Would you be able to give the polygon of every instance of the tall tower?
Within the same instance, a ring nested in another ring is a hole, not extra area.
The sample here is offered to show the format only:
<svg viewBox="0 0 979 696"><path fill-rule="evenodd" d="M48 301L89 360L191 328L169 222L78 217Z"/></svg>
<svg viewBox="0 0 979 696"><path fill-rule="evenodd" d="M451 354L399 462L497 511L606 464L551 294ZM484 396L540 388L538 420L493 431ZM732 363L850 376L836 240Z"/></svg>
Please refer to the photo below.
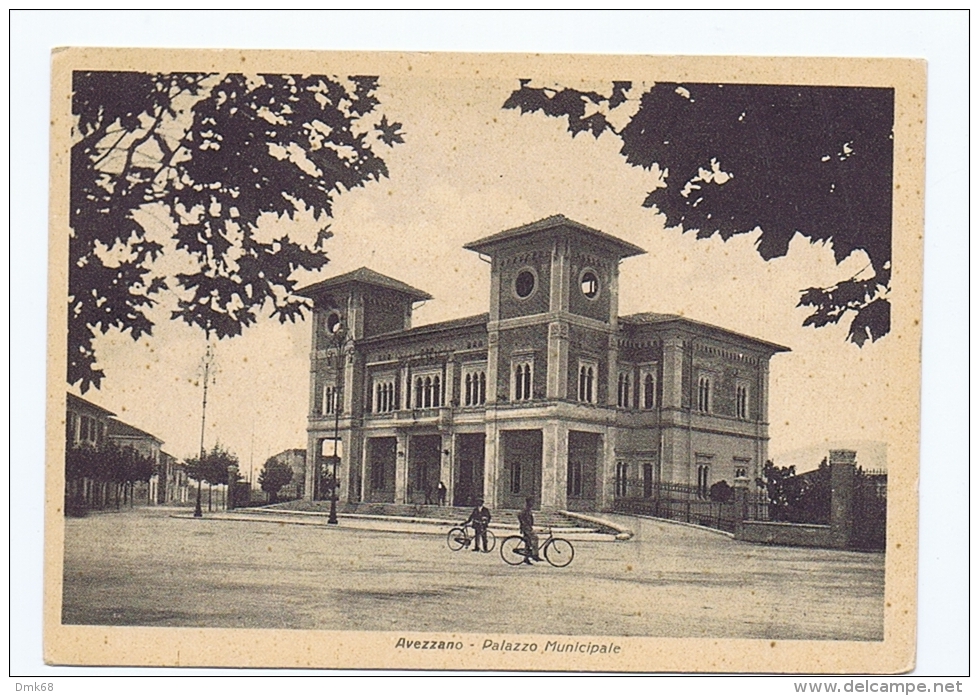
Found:
<svg viewBox="0 0 979 696"><path fill-rule="evenodd" d="M638 247L557 214L531 224L509 230L467 244L465 248L490 257L492 263L489 322L489 371L493 373L486 400L491 403L548 400L578 400L579 361L594 362L591 403L610 404L607 376L615 366L610 364L609 349L616 350L612 338L618 330L618 264L621 259L646 252ZM529 389L526 370L520 369L521 382L516 379L518 367L530 365Z"/></svg>
<svg viewBox="0 0 979 696"><path fill-rule="evenodd" d="M485 462L485 486L488 501L500 507L519 508L527 496L544 508L565 509L568 462L571 449L586 450L592 498L604 502L604 482L596 494L594 481L612 480L603 469L614 457L614 428L609 427L610 418L605 406L614 405L614 395L608 387L616 370L618 318L618 262L623 258L644 253L639 247L558 215L472 242L464 247L491 258L490 312L487 327L487 392Z"/></svg>
<svg viewBox="0 0 979 696"><path fill-rule="evenodd" d="M360 461L361 436L355 433L354 424L363 414L364 365L353 347L357 340L411 328L412 305L416 302L431 299L430 294L364 267L303 288L298 293L314 301L309 406L307 458L305 495L308 499L318 497L321 492L319 473L323 468L324 457L333 453L323 451L325 441L330 449L335 429L339 429L341 470L338 480L347 482L340 495L350 501L359 497L360 481L356 481L349 463ZM340 324L345 328L348 341L339 371L334 334Z"/></svg>

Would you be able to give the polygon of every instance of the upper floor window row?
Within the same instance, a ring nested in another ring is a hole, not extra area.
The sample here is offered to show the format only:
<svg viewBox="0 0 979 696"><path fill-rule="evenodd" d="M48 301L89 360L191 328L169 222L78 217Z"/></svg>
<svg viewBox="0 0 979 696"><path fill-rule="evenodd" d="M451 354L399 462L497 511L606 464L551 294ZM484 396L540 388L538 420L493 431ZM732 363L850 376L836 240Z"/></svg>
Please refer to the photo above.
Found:
<svg viewBox="0 0 979 696"><path fill-rule="evenodd" d="M373 411L377 413L385 413L395 411L398 407L394 379L388 379L375 382Z"/></svg>
<svg viewBox="0 0 979 696"><path fill-rule="evenodd" d="M417 376L414 381L414 408L429 408L440 407L442 404L442 383L439 375L430 375L428 376Z"/></svg>
<svg viewBox="0 0 979 696"><path fill-rule="evenodd" d="M463 404L466 406L475 406L485 404L486 398L486 374L484 370L470 370L465 372L463 379Z"/></svg>

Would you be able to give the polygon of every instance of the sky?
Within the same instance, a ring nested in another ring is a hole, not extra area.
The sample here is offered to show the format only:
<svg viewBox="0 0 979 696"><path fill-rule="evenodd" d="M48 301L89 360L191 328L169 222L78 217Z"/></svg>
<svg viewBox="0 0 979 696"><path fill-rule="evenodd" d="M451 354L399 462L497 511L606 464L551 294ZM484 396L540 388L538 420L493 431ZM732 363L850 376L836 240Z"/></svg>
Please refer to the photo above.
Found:
<svg viewBox="0 0 979 696"><path fill-rule="evenodd" d="M327 250L331 262L318 274L300 274L304 284L366 266L429 292L434 298L415 309L414 325L480 313L488 309L489 266L463 247L466 242L558 213L638 245L648 252L620 265L620 314L646 311L676 313L792 348L771 360L770 457L795 452L798 469L814 468L821 458L810 453L850 443L884 441L887 415L870 386L883 368L889 339L860 348L845 340L847 322L819 330L801 327L808 311L795 307L801 289L828 286L857 273L867 265L867 255L857 251L837 267L830 246L795 237L785 257L766 262L755 252L757 233L701 241L677 228L666 229L661 215L640 206L648 191L657 186L658 174L626 165L613 134L569 136L562 120L500 108L518 82L510 77L477 81L420 79L409 75L381 75L378 97L388 120L402 122L405 143L379 151L389 165L389 178L337 195ZM244 471L258 472L267 457L288 448L305 447L310 337L309 322L283 325L266 318L237 338L218 341L206 412L205 447L218 443L238 454ZM153 335L136 342L114 330L94 344L107 378L85 397L117 413L120 418L165 440L165 450L183 459L198 452L201 428L203 332L169 320L167 297L153 315L157 322ZM301 218L289 231L298 238L313 239L319 225ZM151 213L140 218L156 234L167 233ZM884 466L875 447L872 468ZM851 405L841 409L838 400L845 394Z"/></svg>

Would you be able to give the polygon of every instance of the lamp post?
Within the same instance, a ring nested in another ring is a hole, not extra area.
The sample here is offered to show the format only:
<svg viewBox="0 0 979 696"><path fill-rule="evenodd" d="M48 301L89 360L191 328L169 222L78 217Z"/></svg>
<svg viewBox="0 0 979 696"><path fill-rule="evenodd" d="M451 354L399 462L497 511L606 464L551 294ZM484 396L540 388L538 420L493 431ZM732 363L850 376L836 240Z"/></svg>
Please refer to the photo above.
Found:
<svg viewBox="0 0 979 696"><path fill-rule="evenodd" d="M203 473L205 456L206 456L204 445L206 415L207 391L210 368L213 357L212 346L208 344L204 358L203 396L202 403L202 417L200 447L200 454L198 475L196 500L194 513L194 517L198 518L202 517L201 495L201 477Z"/></svg>
<svg viewBox="0 0 979 696"><path fill-rule="evenodd" d="M331 344L334 349L335 368L334 409L334 444L332 462L333 467L330 496L331 501L329 515L327 523L333 525L338 525L337 511L338 463L339 418L342 407L341 372L344 365L344 352L348 339L347 330L342 321L334 321L331 331Z"/></svg>

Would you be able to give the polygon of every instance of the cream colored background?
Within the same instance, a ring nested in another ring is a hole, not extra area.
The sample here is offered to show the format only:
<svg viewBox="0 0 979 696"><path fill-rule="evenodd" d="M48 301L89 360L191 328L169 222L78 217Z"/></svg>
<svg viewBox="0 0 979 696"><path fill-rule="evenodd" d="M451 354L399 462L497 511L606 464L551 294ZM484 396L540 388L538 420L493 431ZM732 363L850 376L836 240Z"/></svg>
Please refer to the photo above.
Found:
<svg viewBox="0 0 979 696"><path fill-rule="evenodd" d="M598 226L614 234L622 234L622 236L626 236L621 230L615 229L609 226L604 226L598 222ZM485 289L480 286L477 289L477 295L479 290L483 290L483 294L477 297L477 301L484 303L485 301L484 297ZM439 295L442 293L435 292L433 288L428 284L420 282L418 284L426 289L433 290L433 294ZM329 272L338 272L343 269L333 264ZM774 340L778 340L776 337L762 333L758 334L762 336ZM718 323L730 325L730 321L726 321L723 319L717 319ZM711 319L702 315L692 314L698 318L703 318L711 321ZM646 306L636 307L634 309L643 309L647 308L649 303L646 303ZM574 212L566 209L564 211L571 215L575 216ZM591 219L584 218L583 221L595 224ZM636 240L648 248L649 244L644 244L643 240ZM632 309L624 305L623 310L626 311ZM482 309L482 305L481 305L473 311L479 311ZM447 244L445 248L452 250L451 245ZM594 143L589 140L590 147L594 147ZM673 239L683 239L678 236L674 235ZM457 316L457 315L465 312L459 312L457 313L452 313ZM429 320L433 320L441 317L434 317ZM582 219L582 216L578 215L577 218ZM524 119L528 119L530 117L521 117ZM422 319L418 318L423 321L430 319ZM387 269L381 268L378 270L385 270ZM567 136L562 136L568 140ZM516 222L521 222L525 220L520 220ZM724 251L723 246L720 251ZM647 211L639 211L644 213ZM660 307L656 307L655 308L660 309ZM584 138L578 138L581 140ZM495 231L494 229L489 231ZM731 328L737 328L736 326Z"/></svg>
<svg viewBox="0 0 979 696"><path fill-rule="evenodd" d="M423 148L438 153L429 163L419 156L403 173L419 175L419 182L381 181L382 198L406 186L409 193L388 212L372 201L350 215L339 204L333 216L353 229L334 229L342 241L335 255L348 263L356 248L394 249L374 267L431 290L438 278L455 274L456 290L445 288L444 312L457 311L468 291L484 304L487 282L476 283L461 260L456 264L453 247L469 239L546 216L536 197L558 194L544 205L635 242L648 240L639 220L619 226L586 217L616 217L631 201L606 200L621 193L613 158L606 167L573 151L587 140L537 153L550 125L476 109L499 76L536 76L563 84L592 85L611 76L643 75L648 81L732 82L895 86L895 207L891 336L861 352L842 342L842 331L815 333L816 349L798 347L809 382L779 389L781 364L773 366L772 423L802 418L811 433L823 422L831 429L825 439L854 422L892 445L889 467L889 518L883 643L820 644L753 641L713 641L710 653L695 648L697 641L656 638L623 638L623 653L597 661L582 661L581 668L597 670L891 672L909 669L913 660L916 546L921 254L923 193L924 66L922 62L722 58L677 58L416 54L327 54L224 51L203 53L71 49L56 54L53 61L49 391L48 496L45 649L49 661L74 663L183 664L299 667L568 668L567 658L546 656L414 655L393 649L391 635L366 633L249 631L231 639L224 630L161 630L157 629L60 626L63 459L63 404L66 224L71 70L96 70L289 72L391 76L380 98L395 119L423 125L435 102L448 120L421 133L452 145ZM791 307L794 292L813 283L810 272L821 260L792 259L799 266L770 271L774 263L739 269L736 255L716 243L698 251L686 237L685 258L676 253L675 234L662 231L663 249L649 256L635 279L624 269L622 309L668 309L655 303L658 288L640 283L639 278L665 279L672 268L692 266L699 286L682 272L675 293L695 298L688 315L796 346L810 342L769 335L787 322L773 321L774 297ZM258 340L245 335L244 369L226 368L224 389L215 392L214 403L249 396L271 412L279 412L265 397L284 381L277 365L282 340ZM133 389L122 401L134 413L153 398L152 377L144 390ZM476 180L459 182L447 168L453 156ZM139 368L150 354L137 358L138 352L105 364ZM492 170L500 147L524 155ZM191 352L157 338L158 353ZM517 179L516 190L497 190L496 178ZM271 378L267 391L256 387L256 364L260 377ZM167 411L167 399L156 390L156 411ZM299 377L294 399L303 404L304 381ZM838 277L857 272L867 261L858 260ZM293 349L302 355L306 341L297 336ZM731 274L733 285L725 288L717 278ZM733 295L741 302L725 306L721 298ZM731 322L750 313L746 327ZM399 152L389 157L393 172ZM741 238L741 252L752 250Z"/></svg>

